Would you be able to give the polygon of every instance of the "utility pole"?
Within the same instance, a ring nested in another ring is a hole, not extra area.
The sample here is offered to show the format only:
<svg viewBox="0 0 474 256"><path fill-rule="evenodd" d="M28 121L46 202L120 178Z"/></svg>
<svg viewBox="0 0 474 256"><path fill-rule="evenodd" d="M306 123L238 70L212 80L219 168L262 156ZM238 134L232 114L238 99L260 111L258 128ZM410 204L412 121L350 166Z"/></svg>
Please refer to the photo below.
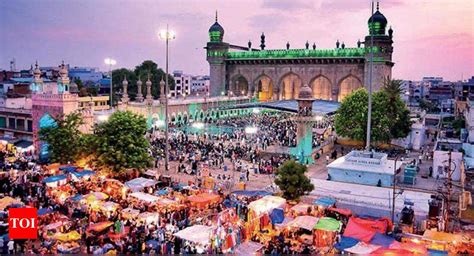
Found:
<svg viewBox="0 0 474 256"><path fill-rule="evenodd" d="M372 105L372 80L373 58L373 36L374 32L372 27L369 31L370 33L370 46L369 50L370 54L369 69L369 75L368 106L368 111L367 128L366 149L368 151L370 151L371 135L371 127ZM374 8L374 3L372 0L371 11L371 23L373 22Z"/></svg>
<svg viewBox="0 0 474 256"><path fill-rule="evenodd" d="M448 155L448 171L447 190L446 207L445 212L446 210L445 217L445 224L444 231L447 232L448 232L449 228L449 218L450 202L452 190L452 177L451 162L452 164L451 150L449 150Z"/></svg>

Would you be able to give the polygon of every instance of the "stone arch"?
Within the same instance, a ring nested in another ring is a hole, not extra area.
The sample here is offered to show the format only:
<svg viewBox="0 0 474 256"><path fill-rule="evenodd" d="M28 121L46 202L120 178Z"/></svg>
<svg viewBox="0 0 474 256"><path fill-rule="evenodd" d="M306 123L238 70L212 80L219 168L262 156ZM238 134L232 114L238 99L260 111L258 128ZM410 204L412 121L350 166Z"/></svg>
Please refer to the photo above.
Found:
<svg viewBox="0 0 474 256"><path fill-rule="evenodd" d="M171 115L170 122L173 124L175 124L176 120L176 113L173 112Z"/></svg>
<svg viewBox="0 0 474 256"><path fill-rule="evenodd" d="M40 119L38 123L38 127L41 129L42 128L46 128L53 127L57 126L57 123L54 119L49 113L45 113Z"/></svg>
<svg viewBox="0 0 474 256"><path fill-rule="evenodd" d="M184 112L183 115L183 123L186 124L188 123L189 119L188 113L186 112Z"/></svg>
<svg viewBox="0 0 474 256"><path fill-rule="evenodd" d="M280 99L286 100L295 99L298 97L299 91L302 85L302 80L300 76L293 72L288 72L281 77L279 83Z"/></svg>
<svg viewBox="0 0 474 256"><path fill-rule="evenodd" d="M363 87L362 83L359 78L351 74L350 74L341 79L339 83L339 88L338 101L340 102L348 95L354 91L362 87Z"/></svg>
<svg viewBox="0 0 474 256"><path fill-rule="evenodd" d="M315 99L328 100L332 100L332 84L330 80L326 76L322 75L318 75L312 79L310 83L310 87L311 87L313 92L313 96Z"/></svg>
<svg viewBox="0 0 474 256"><path fill-rule="evenodd" d="M248 94L249 89L249 85L248 81L243 75L239 74L237 74L231 79L231 83L230 88L234 96L244 96Z"/></svg>
<svg viewBox="0 0 474 256"><path fill-rule="evenodd" d="M256 78L254 81L254 94L258 99L260 101L268 101L272 100L273 96L273 81L269 76L265 74L262 74Z"/></svg>

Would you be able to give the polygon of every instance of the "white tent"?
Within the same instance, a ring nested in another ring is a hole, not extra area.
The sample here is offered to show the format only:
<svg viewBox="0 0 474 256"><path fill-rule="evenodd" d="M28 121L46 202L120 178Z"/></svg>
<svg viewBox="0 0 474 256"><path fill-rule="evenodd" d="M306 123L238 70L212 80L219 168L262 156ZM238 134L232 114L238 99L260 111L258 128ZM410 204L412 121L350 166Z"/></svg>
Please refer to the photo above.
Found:
<svg viewBox="0 0 474 256"><path fill-rule="evenodd" d="M258 200L251 202L248 207L252 210L259 216L266 213L270 214L273 209L278 208L284 208L286 204L286 200L283 198L275 196L265 196Z"/></svg>
<svg viewBox="0 0 474 256"><path fill-rule="evenodd" d="M259 243L251 241L247 241L237 246L235 249L234 255L238 255L238 256L242 255L243 256L252 255L256 254L259 250L263 248L263 245Z"/></svg>
<svg viewBox="0 0 474 256"><path fill-rule="evenodd" d="M319 218L311 216L299 216L294 219L287 224L288 227L296 227L304 229L311 231L313 230L319 219Z"/></svg>
<svg viewBox="0 0 474 256"><path fill-rule="evenodd" d="M130 196L138 199L139 200L149 203L153 203L159 200L161 198L151 195L152 194L148 194L141 192L133 192L135 193L131 193Z"/></svg>
<svg viewBox="0 0 474 256"><path fill-rule="evenodd" d="M175 233L174 236L181 238L181 239L196 243L198 244L205 245L210 243L210 238L213 228L214 227L209 226L199 225L195 225L186 228L182 230Z"/></svg>
<svg viewBox="0 0 474 256"><path fill-rule="evenodd" d="M150 179L140 177L129 181L125 182L125 185L131 189L131 191L136 192L143 190L144 188L153 186L157 184L157 181Z"/></svg>
<svg viewBox="0 0 474 256"><path fill-rule="evenodd" d="M141 220L145 221L146 224L150 224L153 223L157 224L159 220L159 213L155 212L154 213L148 212L143 212L138 215L138 219Z"/></svg>

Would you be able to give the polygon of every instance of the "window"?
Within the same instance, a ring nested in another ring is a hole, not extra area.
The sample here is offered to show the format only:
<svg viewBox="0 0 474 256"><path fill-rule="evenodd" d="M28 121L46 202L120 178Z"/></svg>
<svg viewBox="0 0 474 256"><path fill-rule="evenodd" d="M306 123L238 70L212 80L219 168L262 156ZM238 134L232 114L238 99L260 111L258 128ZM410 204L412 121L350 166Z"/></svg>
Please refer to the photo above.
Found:
<svg viewBox="0 0 474 256"><path fill-rule="evenodd" d="M25 120L23 119L17 119L16 122L16 129L19 130L25 130Z"/></svg>
<svg viewBox="0 0 474 256"><path fill-rule="evenodd" d="M181 82L181 80L176 80L176 84L180 84Z"/></svg>
<svg viewBox="0 0 474 256"><path fill-rule="evenodd" d="M4 117L0 117L0 128L6 128L6 118Z"/></svg>
<svg viewBox="0 0 474 256"><path fill-rule="evenodd" d="M27 120L27 130L28 132L32 132L32 120Z"/></svg>
<svg viewBox="0 0 474 256"><path fill-rule="evenodd" d="M9 118L8 121L9 119L8 124L8 128L11 129L15 129L15 118Z"/></svg>

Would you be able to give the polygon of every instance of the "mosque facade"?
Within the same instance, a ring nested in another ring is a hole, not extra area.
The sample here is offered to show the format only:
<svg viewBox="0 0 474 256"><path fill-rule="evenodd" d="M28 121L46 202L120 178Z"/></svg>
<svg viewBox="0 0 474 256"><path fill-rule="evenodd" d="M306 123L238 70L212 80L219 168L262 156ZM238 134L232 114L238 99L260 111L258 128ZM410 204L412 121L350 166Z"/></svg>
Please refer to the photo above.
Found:
<svg viewBox="0 0 474 256"><path fill-rule="evenodd" d="M224 29L218 22L216 13L216 20L209 30L209 41L206 46L207 54L207 60L210 66L210 96L230 95L256 97L259 101L271 101L296 99L302 86L306 84L311 88L314 98L323 100L340 101L353 91L359 88L369 86L370 56L373 52L373 73L372 86L375 91L383 86L384 79L391 78L393 64L392 60L393 46L393 31L390 27L387 31L387 18L380 12L378 4L376 11L368 20L369 34L362 43L359 39L356 47L350 48L346 47L344 42L336 41L336 47L332 49L320 49L314 44L306 43L304 49L293 49L288 41L285 49L266 49L265 35L262 33L259 47L255 49L250 41L246 47L231 44L224 41ZM371 36L373 36L373 44L371 44Z"/></svg>

